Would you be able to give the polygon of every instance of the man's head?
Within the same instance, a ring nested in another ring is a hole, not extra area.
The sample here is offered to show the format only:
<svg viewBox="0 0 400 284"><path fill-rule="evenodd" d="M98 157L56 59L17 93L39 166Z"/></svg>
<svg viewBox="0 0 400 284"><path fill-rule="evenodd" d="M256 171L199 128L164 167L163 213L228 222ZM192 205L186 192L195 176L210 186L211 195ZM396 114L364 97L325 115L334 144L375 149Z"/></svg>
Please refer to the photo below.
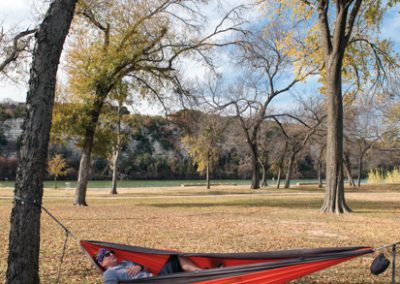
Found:
<svg viewBox="0 0 400 284"><path fill-rule="evenodd" d="M102 248L101 248L94 254L94 258L97 263L101 266L106 269L110 267L112 267L118 264L118 262L117 258L114 253L115 252Z"/></svg>

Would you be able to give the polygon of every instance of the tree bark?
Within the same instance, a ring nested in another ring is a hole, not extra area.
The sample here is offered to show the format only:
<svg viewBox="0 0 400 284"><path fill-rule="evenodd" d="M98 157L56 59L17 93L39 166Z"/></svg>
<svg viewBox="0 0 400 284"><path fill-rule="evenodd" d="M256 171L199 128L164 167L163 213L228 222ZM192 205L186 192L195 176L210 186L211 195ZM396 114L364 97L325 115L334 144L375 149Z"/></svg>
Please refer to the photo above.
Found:
<svg viewBox="0 0 400 284"><path fill-rule="evenodd" d="M358 177L357 186L360 187L361 183L362 167L363 162L363 158L362 155L360 155L358 163Z"/></svg>
<svg viewBox="0 0 400 284"><path fill-rule="evenodd" d="M46 15L35 36L36 42L33 54L32 67L30 71L29 90L27 95L26 114L23 133L21 139L20 160L17 172L14 194L15 199L11 215L11 225L9 237L9 245L8 266L6 276L6 284L17 283L26 284L33 284L40 283L39 274L40 222L42 196L43 192L43 179L46 171L47 155L55 90L57 69L64 42L70 26L75 8L76 0L59 0L51 3ZM19 198L25 199L23 203Z"/></svg>
<svg viewBox="0 0 400 284"><path fill-rule="evenodd" d="M91 164L91 154L93 146L94 138L96 127L100 114L106 95L104 95L102 91L98 96L99 92L97 92L95 100L93 106L93 108L89 114L90 118L90 123L88 123L85 131L85 135L83 143L82 152L79 168L77 186L75 194L74 205L83 206L87 206L86 200L86 196L87 184L89 180Z"/></svg>
<svg viewBox="0 0 400 284"><path fill-rule="evenodd" d="M251 155L252 175L252 179L251 186L250 188L255 190L260 188L259 168L258 155L257 149L257 145L252 143L250 145L251 151Z"/></svg>
<svg viewBox="0 0 400 284"><path fill-rule="evenodd" d="M352 5L346 1L336 1L336 13L334 21L334 28L331 33L329 22L329 5L334 1L318 1L317 8L318 18L320 30L320 38L321 46L324 52L324 60L326 71L327 97L327 126L326 171L326 191L324 201L321 210L325 212L340 214L342 213L351 212L345 201L343 175L343 108L342 85L342 67L344 54L356 21L357 15L363 2L362 0L354 0Z"/></svg>
<svg viewBox="0 0 400 284"><path fill-rule="evenodd" d="M320 209L324 212L341 214L340 213L352 212L345 202L344 193L343 166L343 108L341 72L343 52L340 54L335 54L330 57L327 67L327 90L328 94L327 107L327 132L326 163L326 190L323 207Z"/></svg>
<svg viewBox="0 0 400 284"><path fill-rule="evenodd" d="M268 186L267 177L267 167L263 164L261 165L262 171L261 186L262 187L266 187Z"/></svg>
<svg viewBox="0 0 400 284"><path fill-rule="evenodd" d="M210 189L210 169L208 164L206 167L206 188L209 189Z"/></svg>
<svg viewBox="0 0 400 284"><path fill-rule="evenodd" d="M117 190L118 174L118 160L120 152L120 147L116 147L118 148L113 151L112 170L113 168L112 179L112 187L111 194L118 194Z"/></svg>
<svg viewBox="0 0 400 284"><path fill-rule="evenodd" d="M344 159L343 161L346 173L348 180L348 182L349 186L353 186L355 185L352 177L351 169L351 165L349 155L349 153L345 152L344 155Z"/></svg>
<svg viewBox="0 0 400 284"><path fill-rule="evenodd" d="M318 166L317 164L318 172L318 188L323 188L323 182L322 175L323 163L322 163L324 148L325 150L325 145L323 145L320 150L319 152L318 161Z"/></svg>
<svg viewBox="0 0 400 284"><path fill-rule="evenodd" d="M117 190L118 174L118 161L121 148L122 141L121 134L121 119L122 103L123 102L119 101L118 106L118 111L117 130L116 143L113 148L113 155L112 168L113 172L112 177L112 187L111 194L118 194Z"/></svg>
<svg viewBox="0 0 400 284"><path fill-rule="evenodd" d="M82 149L82 153L80 161L78 176L77 187L75 192L74 205L83 206L87 206L86 200L86 196L87 184L89 179L91 159L91 153L93 142L93 135L88 134L87 130L85 137L84 144L84 148Z"/></svg>
<svg viewBox="0 0 400 284"><path fill-rule="evenodd" d="M293 165L295 158L296 154L294 151L290 156L288 166L285 182L284 189L290 188L290 182L292 171Z"/></svg>
<svg viewBox="0 0 400 284"><path fill-rule="evenodd" d="M280 165L279 168L278 172L277 183L276 188L279 189L280 187L281 177L282 165Z"/></svg>
<svg viewBox="0 0 400 284"><path fill-rule="evenodd" d="M322 164L321 160L318 160L318 188L323 188L322 175Z"/></svg>
<svg viewBox="0 0 400 284"><path fill-rule="evenodd" d="M269 154L268 151L264 151L263 154L263 156L262 163L260 163L262 170L261 187L267 187L268 185L267 177L267 173L270 167L269 163L268 162L268 158Z"/></svg>

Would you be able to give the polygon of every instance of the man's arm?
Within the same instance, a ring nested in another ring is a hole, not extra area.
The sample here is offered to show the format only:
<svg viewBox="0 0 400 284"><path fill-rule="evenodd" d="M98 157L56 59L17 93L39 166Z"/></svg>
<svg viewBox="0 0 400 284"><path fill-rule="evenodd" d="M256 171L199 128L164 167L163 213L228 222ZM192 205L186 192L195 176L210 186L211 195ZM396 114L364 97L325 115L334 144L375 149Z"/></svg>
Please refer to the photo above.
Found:
<svg viewBox="0 0 400 284"><path fill-rule="evenodd" d="M127 272L129 276L133 276L137 275L141 270L142 272L142 269L143 267L139 265L134 265L132 266L128 268L127 267Z"/></svg>
<svg viewBox="0 0 400 284"><path fill-rule="evenodd" d="M106 270L103 274L103 283L106 284L118 284L118 277L115 271L110 270Z"/></svg>

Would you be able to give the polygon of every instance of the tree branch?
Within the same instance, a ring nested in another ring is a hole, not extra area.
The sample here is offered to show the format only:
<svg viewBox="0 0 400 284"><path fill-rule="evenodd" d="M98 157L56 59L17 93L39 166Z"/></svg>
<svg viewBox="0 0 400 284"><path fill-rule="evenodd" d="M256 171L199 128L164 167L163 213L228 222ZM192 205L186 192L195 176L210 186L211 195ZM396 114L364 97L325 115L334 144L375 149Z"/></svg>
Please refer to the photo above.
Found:
<svg viewBox="0 0 400 284"><path fill-rule="evenodd" d="M16 61L20 53L25 50L28 44L28 41L21 45L20 47L19 44L20 40L25 37L34 33L38 30L37 29L33 29L31 30L27 30L23 32L21 32L14 37L11 52L4 60L4 61L0 63L0 72L3 72L4 70L11 62ZM3 31L1 33L3 36Z"/></svg>

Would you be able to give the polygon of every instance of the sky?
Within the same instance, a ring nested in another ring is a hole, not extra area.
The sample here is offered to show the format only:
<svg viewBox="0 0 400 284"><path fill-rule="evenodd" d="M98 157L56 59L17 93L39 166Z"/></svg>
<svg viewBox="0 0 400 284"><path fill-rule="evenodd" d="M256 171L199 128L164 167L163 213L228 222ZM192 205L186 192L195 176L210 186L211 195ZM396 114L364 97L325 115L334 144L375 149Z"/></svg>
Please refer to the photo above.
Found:
<svg viewBox="0 0 400 284"><path fill-rule="evenodd" d="M37 21L38 15L43 14L49 5L43 3L49 2L49 0L0 0L0 23L6 30L17 25L18 30L24 30L30 27L32 28ZM0 101L7 99L11 99L14 101L23 102L26 100L27 86L27 81L13 82L9 80L0 80ZM163 109L161 105L154 101L142 101L141 104L136 106L134 111L136 111L147 114L163 114ZM209 20L208 26L205 29L204 33L207 33L214 29L220 22L225 13L222 14L218 7L210 7L207 13ZM195 69L191 68L190 72L186 72L187 75L190 74L189 79L196 80L206 71L199 63ZM235 7L248 0L220 0L228 10L232 7ZM58 69L59 77L61 73L63 82L66 76L62 75L62 70Z"/></svg>
<svg viewBox="0 0 400 284"><path fill-rule="evenodd" d="M21 30L33 27L38 14L48 8L42 3L47 1L33 0L0 0L0 22L5 29L6 30L13 26L17 25ZM399 13L400 9L400 4L387 12L384 17L381 32L382 38L387 38L394 42L395 50L400 53L400 38L399 34L400 28L400 17ZM0 82L0 101L7 99L11 99L15 101L24 102L26 98L27 86L27 81L19 82L12 82L8 80ZM144 102L139 108L150 114L160 113L161 108L153 103ZM245 0L226 0L227 3L232 6ZM281 97L281 102L290 101L290 95L288 94ZM202 68L199 68L192 77L199 76L201 77ZM305 83L297 87L296 89L307 88ZM209 15L214 15L215 11L210 10ZM210 22L215 24L217 20Z"/></svg>
<svg viewBox="0 0 400 284"><path fill-rule="evenodd" d="M23 30L34 26L35 18L35 6L33 1L29 0L15 0L11 1L5 0L0 0L0 22L4 28L5 31L9 30L12 26L17 26ZM3 79L0 83L0 101L8 98L15 101L19 101L23 102L26 98L26 82L15 83L8 80L3 82Z"/></svg>

